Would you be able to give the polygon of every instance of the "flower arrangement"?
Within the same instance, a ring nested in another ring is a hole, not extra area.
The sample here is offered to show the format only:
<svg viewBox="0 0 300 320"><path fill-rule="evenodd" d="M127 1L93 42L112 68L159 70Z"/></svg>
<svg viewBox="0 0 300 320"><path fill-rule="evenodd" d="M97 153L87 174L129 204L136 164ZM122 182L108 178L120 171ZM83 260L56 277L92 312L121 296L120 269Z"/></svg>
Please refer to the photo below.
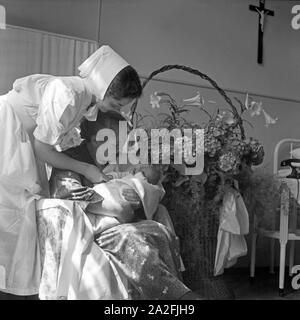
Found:
<svg viewBox="0 0 300 320"><path fill-rule="evenodd" d="M207 104L217 104L213 101L206 101L199 91L193 98L183 99L180 104L171 96L164 92L156 92L150 95L150 104L153 109L165 109L157 116L160 120L153 123L151 127L183 130L187 128L204 130L204 169L200 175L184 175L178 166L172 163L172 147L171 151L171 164L165 173L165 178L163 182L166 192L163 202L168 209L173 221L176 232L180 240L182 257L186 268L184 279L191 287L196 286L204 279L213 279L213 274L219 219L219 209L222 202L224 193L230 188L238 188L248 202L246 207L253 208L262 204L261 199L256 198L255 204L251 200L253 188L258 188L260 183L257 175L253 175L253 167L262 163L264 158L264 150L261 142L252 137L246 138L244 126L247 123L251 125L244 117L248 112L249 117L264 116L266 126L276 123L277 118L273 118L263 109L262 104L247 94L244 103L235 97L237 107L216 82L205 74L197 70L185 66L167 65L155 71L145 80L143 87L157 74L173 69L182 70L198 76L207 81L217 90L227 103L228 107L222 110L216 107L213 115L208 111ZM142 115L137 112L137 100L132 107L130 115L131 123L136 127L143 126L144 119L149 116ZM189 112L196 108L199 112L199 122L189 120ZM274 191L272 182L266 178L264 182L265 190ZM219 287L212 289L214 297L218 296ZM194 148L196 141L194 135L192 140ZM188 168L188 163L182 162ZM195 154L195 147L191 153Z"/></svg>
<svg viewBox="0 0 300 320"><path fill-rule="evenodd" d="M152 123L152 127L183 130L187 128L198 129L204 129L204 170L200 176L189 176L183 175L176 165L170 165L166 173L164 184L168 194L172 196L175 189L182 194L190 196L199 207L199 212L203 212L200 203L205 203L207 211L218 213L217 209L221 202L224 194L228 188L237 187L240 183L240 193L242 191L245 171L252 173L252 167L262 164L264 157L264 149L260 141L252 137L246 138L244 124L253 125L244 118L247 113L251 117L264 116L266 127L276 123L277 119L270 116L263 107L261 102L257 101L247 93L244 102L236 98L237 107L213 79L199 71L185 66L167 65L153 72L144 83L143 87L157 74L173 69L183 70L196 75L209 82L221 95L225 100L230 108L221 109L216 107L213 114L208 112L208 104L217 104L213 101L207 100L198 92L193 98L183 99L180 105L170 94L163 92L156 92L150 95L150 104L153 109L167 109L167 112L158 113L159 122ZM136 111L137 100L129 114L131 123L135 123L136 127L144 125L143 120L148 116L143 116ZM196 108L199 112L199 122L189 121L188 115L191 110ZM175 141L171 153L171 160L174 155ZM193 148L196 141L193 135ZM195 156L195 147L192 152ZM185 162L186 167L190 166Z"/></svg>
<svg viewBox="0 0 300 320"><path fill-rule="evenodd" d="M156 125L157 128L165 128L169 130L176 129L182 130L187 128L198 129L204 129L204 171L201 176L196 179L202 183L209 181L219 187L215 190L220 194L215 194L215 199L221 200L222 192L227 185L239 180L239 175L245 166L251 167L256 166L262 163L264 158L264 150L262 145L258 140L251 137L247 139L244 132L244 114L248 113L252 116L264 115L267 125L275 123L277 119L273 119L262 107L262 102L257 102L247 95L244 104L236 99L240 105L240 112L234 107L234 111L217 109L213 116L207 110L204 97L198 92L195 97L188 99L184 99L182 104L178 105L176 101L169 94L162 92L156 92L150 96L150 103L153 108L158 108L167 107L168 111L157 115L162 118ZM173 186L178 187L181 183L185 183L185 189L188 190L187 183L194 187L195 177L178 175L174 170L169 169L168 176L173 178ZM189 121L186 115L195 107L206 115L207 121L200 124ZM176 140L171 151L171 156L173 156ZM195 147L192 152L195 154ZM212 100L208 103L214 103ZM141 116L138 121L142 120ZM193 142L195 145L195 138Z"/></svg>

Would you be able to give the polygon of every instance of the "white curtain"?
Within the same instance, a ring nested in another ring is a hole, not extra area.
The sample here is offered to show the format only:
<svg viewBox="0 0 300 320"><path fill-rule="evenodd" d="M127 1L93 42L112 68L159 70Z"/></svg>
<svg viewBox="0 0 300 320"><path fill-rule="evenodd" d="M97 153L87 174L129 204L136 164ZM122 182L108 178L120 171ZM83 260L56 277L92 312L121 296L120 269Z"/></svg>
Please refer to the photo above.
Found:
<svg viewBox="0 0 300 320"><path fill-rule="evenodd" d="M98 48L98 44L93 41L44 32L42 31L7 25L6 30L0 30L0 95L5 93L10 90L14 81L18 78L32 74L38 73L65 76L78 74L77 67L82 62L92 53Z"/></svg>

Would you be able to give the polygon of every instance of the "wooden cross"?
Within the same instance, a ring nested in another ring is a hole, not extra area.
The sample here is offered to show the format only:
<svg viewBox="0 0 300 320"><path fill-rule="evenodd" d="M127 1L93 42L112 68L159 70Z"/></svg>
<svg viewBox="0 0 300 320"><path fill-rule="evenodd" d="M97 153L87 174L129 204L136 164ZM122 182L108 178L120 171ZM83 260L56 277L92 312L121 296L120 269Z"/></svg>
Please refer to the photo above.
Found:
<svg viewBox="0 0 300 320"><path fill-rule="evenodd" d="M258 55L257 60L258 64L262 64L263 60L263 35L264 31L265 15L274 16L274 11L265 8L265 0L259 0L259 6L249 5L249 9L252 11L257 12L259 15L258 37Z"/></svg>

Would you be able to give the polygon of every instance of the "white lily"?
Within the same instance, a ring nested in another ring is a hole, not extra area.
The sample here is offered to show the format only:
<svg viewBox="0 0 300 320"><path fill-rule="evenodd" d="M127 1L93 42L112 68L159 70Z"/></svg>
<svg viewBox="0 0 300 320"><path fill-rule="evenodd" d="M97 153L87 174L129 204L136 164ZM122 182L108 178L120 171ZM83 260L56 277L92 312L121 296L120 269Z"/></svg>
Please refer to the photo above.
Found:
<svg viewBox="0 0 300 320"><path fill-rule="evenodd" d="M265 111L262 107L262 102L257 102L252 99L248 94L246 94L245 105L246 109L249 110L251 117L257 116L263 114L265 118L265 124L267 128L270 124L274 124L277 122L278 118L273 118L267 113ZM252 101L249 104L249 97Z"/></svg>
<svg viewBox="0 0 300 320"><path fill-rule="evenodd" d="M150 102L151 106L153 109L158 108L160 108L160 104L159 103L162 98L162 97L157 94L157 92L154 92L156 93L150 95Z"/></svg>
<svg viewBox="0 0 300 320"><path fill-rule="evenodd" d="M262 110L263 114L265 118L265 126L267 127L271 124L275 124L277 122L278 118L273 118L268 114L264 111L266 110Z"/></svg>
<svg viewBox="0 0 300 320"><path fill-rule="evenodd" d="M199 92L197 92L197 95L191 98L182 100L187 104L190 105L195 105L201 107L205 106L204 105L204 101L205 102L203 97L201 96Z"/></svg>
<svg viewBox="0 0 300 320"><path fill-rule="evenodd" d="M260 115L263 109L262 106L262 102L259 102L255 101L252 97L251 98L247 92L245 102L245 107L249 112L251 117L257 116Z"/></svg>
<svg viewBox="0 0 300 320"><path fill-rule="evenodd" d="M262 106L262 102L260 102L252 101L250 104L248 109L250 113L251 117L253 117L257 115L257 116L260 115L263 110Z"/></svg>

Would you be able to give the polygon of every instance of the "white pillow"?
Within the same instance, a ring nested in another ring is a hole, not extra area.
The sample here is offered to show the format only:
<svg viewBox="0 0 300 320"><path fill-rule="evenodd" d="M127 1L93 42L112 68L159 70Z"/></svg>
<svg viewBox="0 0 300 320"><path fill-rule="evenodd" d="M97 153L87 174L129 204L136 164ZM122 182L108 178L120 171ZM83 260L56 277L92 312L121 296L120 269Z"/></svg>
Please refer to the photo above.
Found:
<svg viewBox="0 0 300 320"><path fill-rule="evenodd" d="M297 148L291 151L291 156L296 159L300 159L300 148Z"/></svg>

